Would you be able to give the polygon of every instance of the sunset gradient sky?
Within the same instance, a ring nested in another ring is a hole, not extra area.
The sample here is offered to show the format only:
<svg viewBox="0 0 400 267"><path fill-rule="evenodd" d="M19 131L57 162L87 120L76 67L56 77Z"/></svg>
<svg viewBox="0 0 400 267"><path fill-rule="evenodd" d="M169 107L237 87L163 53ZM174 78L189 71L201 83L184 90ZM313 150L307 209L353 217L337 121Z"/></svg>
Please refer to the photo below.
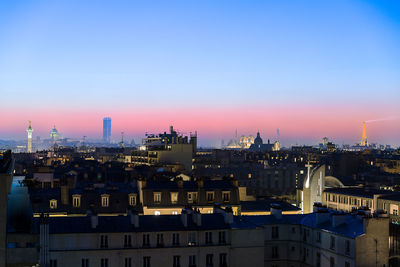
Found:
<svg viewBox="0 0 400 267"><path fill-rule="evenodd" d="M367 124L368 138L372 142L400 145L400 1L353 1L347 0L307 1L164 1L25 1L11 0L0 2L0 139L25 139L28 120L32 120L35 135L47 138L54 123L64 136L79 138L85 135L91 138L102 138L102 117L111 116L113 139L119 139L121 131L138 142L145 132L165 131L172 124L183 133L198 130L200 145L219 145L222 139L232 138L236 128L239 134L256 134L258 129L264 139L276 140L276 129L280 128L282 144L315 144L326 135L338 144L359 142L363 120L391 118Z"/></svg>

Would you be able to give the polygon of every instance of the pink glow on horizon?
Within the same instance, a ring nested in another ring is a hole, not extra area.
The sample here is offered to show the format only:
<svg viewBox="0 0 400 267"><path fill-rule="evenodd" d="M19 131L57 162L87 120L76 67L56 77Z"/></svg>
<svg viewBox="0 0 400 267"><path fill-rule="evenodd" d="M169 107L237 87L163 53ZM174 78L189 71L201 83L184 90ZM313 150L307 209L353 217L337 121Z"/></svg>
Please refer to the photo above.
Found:
<svg viewBox="0 0 400 267"><path fill-rule="evenodd" d="M86 110L67 111L63 110L37 110L29 112L24 110L19 110L8 115L0 117L0 123L3 127L0 133L0 138L5 137L25 138L28 120L32 121L35 136L47 137L54 124L64 137L80 138L85 135L91 138L101 138L102 132L102 118L108 116L112 118L112 134L114 139L118 139L122 131L128 136L143 137L145 132L157 133L169 130L169 125L173 125L177 129L188 134L197 130L200 138L217 139L233 137L236 128L239 135L255 135L258 129L264 138L276 139L276 128L280 129L282 139L300 140L304 139L319 140L324 136L334 139L356 141L360 138L362 121L381 117L397 115L398 107L385 107L385 113L380 112L379 106L368 110L363 109L358 106L341 106L335 103L335 105L290 105L290 107L275 106L270 104L266 107L257 107L243 106L235 108L179 108L167 110L151 108L145 109L113 110L109 112ZM387 121L367 124L368 139L400 140L400 126L398 121ZM388 110L394 113L388 114Z"/></svg>

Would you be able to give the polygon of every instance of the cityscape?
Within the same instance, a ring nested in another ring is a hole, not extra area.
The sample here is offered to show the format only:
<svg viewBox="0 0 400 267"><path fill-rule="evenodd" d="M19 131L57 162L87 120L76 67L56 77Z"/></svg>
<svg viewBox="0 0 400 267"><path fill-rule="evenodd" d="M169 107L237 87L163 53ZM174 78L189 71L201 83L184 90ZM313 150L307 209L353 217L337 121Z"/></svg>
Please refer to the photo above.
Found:
<svg viewBox="0 0 400 267"><path fill-rule="evenodd" d="M32 1L16 0L0 2L0 267L321 267L400 267L400 3L393 1L174 1Z"/></svg>

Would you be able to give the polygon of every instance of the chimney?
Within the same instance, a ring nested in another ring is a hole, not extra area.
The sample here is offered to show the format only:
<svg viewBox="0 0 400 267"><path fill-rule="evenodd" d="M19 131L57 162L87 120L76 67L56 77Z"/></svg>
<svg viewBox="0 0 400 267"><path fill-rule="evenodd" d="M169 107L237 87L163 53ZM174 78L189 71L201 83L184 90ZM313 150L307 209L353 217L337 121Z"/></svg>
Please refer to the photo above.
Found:
<svg viewBox="0 0 400 267"><path fill-rule="evenodd" d="M97 228L98 224L98 215L93 213L91 215L90 213L91 227L93 229Z"/></svg>
<svg viewBox="0 0 400 267"><path fill-rule="evenodd" d="M187 216L188 218L187 211L186 209L182 209L181 216L181 221L184 227L187 227L188 223Z"/></svg>
<svg viewBox="0 0 400 267"><path fill-rule="evenodd" d="M278 204L271 204L270 207L270 211L271 215L273 215L276 219L280 220L282 217L282 210L280 205Z"/></svg>
<svg viewBox="0 0 400 267"><path fill-rule="evenodd" d="M130 221L131 225L135 227L136 228L140 227L139 226L139 216L137 211L135 210L131 211L133 210L128 210L128 212L127 213L130 218Z"/></svg>
<svg viewBox="0 0 400 267"><path fill-rule="evenodd" d="M192 219L195 224L199 227L200 227L202 223L201 219L202 220L201 214L199 210L197 209L196 208L192 214Z"/></svg>
<svg viewBox="0 0 400 267"><path fill-rule="evenodd" d="M224 214L224 219L226 224L232 224L233 222L234 217L233 216L233 212L231 207L229 206L227 207L226 207L223 214Z"/></svg>
<svg viewBox="0 0 400 267"><path fill-rule="evenodd" d="M313 211L314 213L319 211L322 207L323 210L324 208L321 202L315 202L313 206Z"/></svg>
<svg viewBox="0 0 400 267"><path fill-rule="evenodd" d="M61 194L61 203L64 205L68 205L69 203L69 189L68 185L64 184L66 185L62 185L60 186Z"/></svg>
<svg viewBox="0 0 400 267"><path fill-rule="evenodd" d="M343 212L336 212L332 214L332 227L334 227L334 228L345 223L346 223L346 214Z"/></svg>
<svg viewBox="0 0 400 267"><path fill-rule="evenodd" d="M328 209L324 207L318 207L317 211L315 212L316 214L315 219L316 217L316 225L321 224L326 222L329 221L330 215L330 213Z"/></svg>

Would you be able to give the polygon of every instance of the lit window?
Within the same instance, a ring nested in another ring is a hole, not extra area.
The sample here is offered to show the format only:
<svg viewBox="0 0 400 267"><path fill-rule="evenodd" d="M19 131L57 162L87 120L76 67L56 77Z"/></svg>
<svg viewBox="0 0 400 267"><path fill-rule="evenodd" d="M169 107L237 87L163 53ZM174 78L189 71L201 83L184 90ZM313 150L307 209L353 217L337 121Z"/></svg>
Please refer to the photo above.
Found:
<svg viewBox="0 0 400 267"><path fill-rule="evenodd" d="M73 207L78 208L81 206L81 195L77 194L75 195L73 195L72 198L73 203Z"/></svg>
<svg viewBox="0 0 400 267"><path fill-rule="evenodd" d="M171 192L171 202L172 204L176 204L178 201L178 192Z"/></svg>
<svg viewBox="0 0 400 267"><path fill-rule="evenodd" d="M214 192L207 192L207 201L210 202L214 202Z"/></svg>
<svg viewBox="0 0 400 267"><path fill-rule="evenodd" d="M51 201L50 199L50 209L56 209L57 207L57 200L56 199L52 199Z"/></svg>
<svg viewBox="0 0 400 267"><path fill-rule="evenodd" d="M228 191L226 191L222 193L224 203L225 202L229 202L230 200L230 192Z"/></svg>
<svg viewBox="0 0 400 267"><path fill-rule="evenodd" d="M248 175L248 179L251 179L252 178L252 174L250 172Z"/></svg>
<svg viewBox="0 0 400 267"><path fill-rule="evenodd" d="M129 194L129 205L131 206L135 206L136 204L136 194Z"/></svg>
<svg viewBox="0 0 400 267"><path fill-rule="evenodd" d="M188 199L188 203L197 203L197 199L198 193L196 192L188 192L187 195Z"/></svg>
<svg viewBox="0 0 400 267"><path fill-rule="evenodd" d="M101 195L101 203L102 207L108 207L109 205L109 195L105 194Z"/></svg>
<svg viewBox="0 0 400 267"><path fill-rule="evenodd" d="M153 193L154 195L154 203L161 203L161 192L155 192Z"/></svg>
<svg viewBox="0 0 400 267"><path fill-rule="evenodd" d="M188 246L195 246L196 244L196 232L189 232L188 235Z"/></svg>

